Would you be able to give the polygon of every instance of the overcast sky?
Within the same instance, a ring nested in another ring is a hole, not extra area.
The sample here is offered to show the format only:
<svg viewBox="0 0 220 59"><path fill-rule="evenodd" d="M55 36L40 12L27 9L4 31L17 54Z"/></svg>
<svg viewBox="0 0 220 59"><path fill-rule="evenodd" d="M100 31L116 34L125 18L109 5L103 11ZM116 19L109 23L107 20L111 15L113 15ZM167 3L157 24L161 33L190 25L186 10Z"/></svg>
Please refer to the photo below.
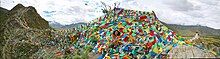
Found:
<svg viewBox="0 0 220 59"><path fill-rule="evenodd" d="M17 4L20 3L24 5L25 6L34 6L42 17L49 21L55 21L65 25L73 23L82 22L88 22L94 19L103 15L101 11L102 6L104 6L99 2L101 1L105 2L108 5L113 6L115 2L116 2L120 3L119 7L127 9L137 10L144 11L150 11L154 10L156 13L159 19L160 20L166 23L172 24L191 25L195 25L199 24L199 25L211 27L216 29L220 29L220 0L135 0L124 0L119 1L115 0L69 0L0 0L1 2L0 6L10 10L12 8Z"/></svg>

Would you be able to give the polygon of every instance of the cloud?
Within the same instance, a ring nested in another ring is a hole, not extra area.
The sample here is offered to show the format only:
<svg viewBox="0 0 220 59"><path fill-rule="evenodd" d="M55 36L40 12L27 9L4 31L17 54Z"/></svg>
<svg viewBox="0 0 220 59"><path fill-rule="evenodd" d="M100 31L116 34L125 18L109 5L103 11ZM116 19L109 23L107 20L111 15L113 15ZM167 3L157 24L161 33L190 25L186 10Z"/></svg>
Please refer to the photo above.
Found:
<svg viewBox="0 0 220 59"><path fill-rule="evenodd" d="M189 2L186 0L167 0L163 2L168 5L170 5L168 6L174 10L181 11L188 11L193 10L193 4Z"/></svg>
<svg viewBox="0 0 220 59"><path fill-rule="evenodd" d="M137 10L144 11L150 11L154 10L161 21L172 24L197 25L198 23L199 25L208 26L213 28L220 29L220 19L220 6L220 0L118 0L69 0L55 0L57 1L51 0L1 0L1 7L3 7L9 9L13 8L17 3L21 3L26 6L34 6L42 17L49 21L55 21L60 23L64 25L73 23L82 22L87 22L92 20L103 15L101 10L104 6L99 2L101 1L113 7L115 2L120 2L119 8L120 7L127 9Z"/></svg>
<svg viewBox="0 0 220 59"><path fill-rule="evenodd" d="M220 26L217 25L220 25L220 17L217 16L220 16L220 7L217 6L220 6L220 0L213 0L209 1L203 0L138 0L136 1L130 1L126 3L123 3L125 4L121 6L124 7L128 9L132 9L145 11L154 10L158 16L161 21L172 24L192 25L199 25L206 26L218 29L220 29ZM136 3L139 5L132 5L132 3Z"/></svg>

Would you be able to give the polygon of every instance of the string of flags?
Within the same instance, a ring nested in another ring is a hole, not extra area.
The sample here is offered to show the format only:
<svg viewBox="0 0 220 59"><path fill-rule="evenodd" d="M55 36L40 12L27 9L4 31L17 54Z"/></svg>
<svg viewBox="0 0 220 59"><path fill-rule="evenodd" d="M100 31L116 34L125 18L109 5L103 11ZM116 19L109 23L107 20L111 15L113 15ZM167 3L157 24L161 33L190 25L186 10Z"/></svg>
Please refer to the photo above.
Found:
<svg viewBox="0 0 220 59"><path fill-rule="evenodd" d="M142 59L151 58L165 58L169 55L166 54L172 49L179 45L182 45L189 44L191 43L185 40L180 36L176 34L176 33L169 29L160 22L153 11L151 12L143 12L131 10L125 10L120 8L116 8L113 12L103 17L98 18L94 20L87 26L89 31L94 32L87 35L89 36L83 36L85 40L83 41L88 42L85 44L91 44L94 46L92 52L93 52L101 55L97 58L100 59L104 59L102 58L111 59L124 59L137 58L139 59L144 58ZM96 38L91 38L94 37Z"/></svg>
<svg viewBox="0 0 220 59"><path fill-rule="evenodd" d="M58 51L53 53L56 54L54 55L61 56L62 54L66 54L66 52L70 53L75 51L75 49L79 49L79 53L85 51L82 49L90 48L92 53L100 55L96 58L99 59L129 59L133 58L142 59L156 58L163 59L169 57L168 52L174 48L180 45L183 45L192 46L191 42L188 40L186 40L175 32L169 29L159 21L154 12L144 12L132 10L127 10L120 8L115 8L111 11L107 11L110 12L106 15L102 17L100 17L92 21L85 25L80 26L71 30L63 30L59 32L64 34L60 35L66 37L64 38L57 36L53 39L59 41L56 43L61 43L63 44L58 44Z"/></svg>

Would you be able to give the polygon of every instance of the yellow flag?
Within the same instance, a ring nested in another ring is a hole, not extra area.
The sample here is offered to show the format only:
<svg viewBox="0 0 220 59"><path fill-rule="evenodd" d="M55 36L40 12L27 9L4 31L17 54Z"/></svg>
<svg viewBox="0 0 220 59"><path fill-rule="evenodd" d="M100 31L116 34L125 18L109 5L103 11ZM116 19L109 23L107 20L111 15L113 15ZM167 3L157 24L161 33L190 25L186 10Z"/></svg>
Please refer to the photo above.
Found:
<svg viewBox="0 0 220 59"><path fill-rule="evenodd" d="M98 36L97 34L96 37L99 41L100 37L99 34Z"/></svg>
<svg viewBox="0 0 220 59"><path fill-rule="evenodd" d="M131 32L131 29L129 27L128 31Z"/></svg>
<svg viewBox="0 0 220 59"><path fill-rule="evenodd" d="M101 52L101 49L103 48L99 47L98 50L98 52Z"/></svg>
<svg viewBox="0 0 220 59"><path fill-rule="evenodd" d="M161 53L163 51L161 46L159 49L159 53Z"/></svg>
<svg viewBox="0 0 220 59"><path fill-rule="evenodd" d="M146 28L146 32L149 33L150 32L149 28Z"/></svg>
<svg viewBox="0 0 220 59"><path fill-rule="evenodd" d="M124 28L121 22L118 24L118 28Z"/></svg>
<svg viewBox="0 0 220 59"><path fill-rule="evenodd" d="M157 47L155 47L154 46L153 51L158 54L159 52Z"/></svg>
<svg viewBox="0 0 220 59"><path fill-rule="evenodd" d="M108 19L105 21L108 23L111 21Z"/></svg>
<svg viewBox="0 0 220 59"><path fill-rule="evenodd" d="M168 34L166 33L164 33L163 38L165 38L165 40Z"/></svg>
<svg viewBox="0 0 220 59"><path fill-rule="evenodd" d="M178 43L179 45L183 45L183 41L179 41Z"/></svg>
<svg viewBox="0 0 220 59"><path fill-rule="evenodd" d="M125 21L130 23L130 19L128 18L126 18Z"/></svg>
<svg viewBox="0 0 220 59"><path fill-rule="evenodd" d="M170 44L169 49L172 50L173 46L171 45Z"/></svg>
<svg viewBox="0 0 220 59"><path fill-rule="evenodd" d="M111 42L107 41L106 45L107 45Z"/></svg>
<svg viewBox="0 0 220 59"><path fill-rule="evenodd" d="M189 40L185 40L186 45L187 44L190 44L190 41Z"/></svg>
<svg viewBox="0 0 220 59"><path fill-rule="evenodd" d="M178 41L175 37L174 39L174 43L177 43Z"/></svg>
<svg viewBox="0 0 220 59"><path fill-rule="evenodd" d="M110 56L106 56L106 59L111 59Z"/></svg>
<svg viewBox="0 0 220 59"><path fill-rule="evenodd" d="M130 42L134 42L135 40L135 38L130 35L129 38L130 38Z"/></svg>

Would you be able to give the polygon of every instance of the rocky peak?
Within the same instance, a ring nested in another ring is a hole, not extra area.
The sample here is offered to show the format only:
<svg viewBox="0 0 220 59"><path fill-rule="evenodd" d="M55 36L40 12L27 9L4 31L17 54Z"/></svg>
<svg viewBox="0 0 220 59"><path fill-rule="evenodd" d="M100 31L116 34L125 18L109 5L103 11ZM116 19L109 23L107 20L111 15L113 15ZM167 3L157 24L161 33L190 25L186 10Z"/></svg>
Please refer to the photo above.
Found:
<svg viewBox="0 0 220 59"><path fill-rule="evenodd" d="M29 12L30 11L38 14L36 9L32 6L28 6L27 8Z"/></svg>
<svg viewBox="0 0 220 59"><path fill-rule="evenodd" d="M20 4L18 4L14 7L10 10L12 11L13 10L21 9L19 8L24 8L26 6L23 6L23 5L19 3Z"/></svg>

